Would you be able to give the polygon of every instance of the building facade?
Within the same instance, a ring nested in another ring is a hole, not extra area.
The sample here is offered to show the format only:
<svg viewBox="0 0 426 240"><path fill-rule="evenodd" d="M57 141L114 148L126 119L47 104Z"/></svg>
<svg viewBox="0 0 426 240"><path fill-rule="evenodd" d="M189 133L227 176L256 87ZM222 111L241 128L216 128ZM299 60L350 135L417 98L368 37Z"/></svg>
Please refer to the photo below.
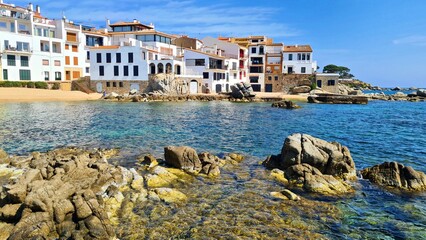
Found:
<svg viewBox="0 0 426 240"><path fill-rule="evenodd" d="M315 73L317 69L317 65L316 61L313 61L313 53L312 49L310 45L292 45L288 46L284 46L283 57L283 72L286 74L311 74Z"/></svg>

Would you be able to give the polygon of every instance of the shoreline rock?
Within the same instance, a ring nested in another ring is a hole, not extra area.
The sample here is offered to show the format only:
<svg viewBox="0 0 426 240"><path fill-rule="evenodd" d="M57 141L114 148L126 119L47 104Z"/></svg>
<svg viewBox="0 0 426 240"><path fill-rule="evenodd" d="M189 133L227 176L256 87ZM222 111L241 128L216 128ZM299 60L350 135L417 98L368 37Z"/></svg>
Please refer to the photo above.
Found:
<svg viewBox="0 0 426 240"><path fill-rule="evenodd" d="M401 190L418 192L422 191L426 191L426 174L422 172L414 170L412 167L406 166L400 163L396 162L384 162L384 163L368 168L361 170L361 174L364 179L367 179L374 184L378 185L382 187L391 188L395 188Z"/></svg>

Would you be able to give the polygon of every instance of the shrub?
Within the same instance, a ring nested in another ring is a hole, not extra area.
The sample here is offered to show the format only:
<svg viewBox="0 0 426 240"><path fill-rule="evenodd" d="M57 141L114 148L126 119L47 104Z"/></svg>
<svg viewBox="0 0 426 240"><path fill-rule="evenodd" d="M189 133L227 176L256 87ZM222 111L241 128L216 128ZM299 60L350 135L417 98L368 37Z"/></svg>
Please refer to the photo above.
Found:
<svg viewBox="0 0 426 240"><path fill-rule="evenodd" d="M317 88L317 84L316 83L312 83L311 86L311 90L313 90Z"/></svg>
<svg viewBox="0 0 426 240"><path fill-rule="evenodd" d="M12 81L0 81L0 87L22 87L22 82Z"/></svg>
<svg viewBox="0 0 426 240"><path fill-rule="evenodd" d="M35 88L40 89L48 89L48 84L45 82L35 82Z"/></svg>
<svg viewBox="0 0 426 240"><path fill-rule="evenodd" d="M33 82L26 82L26 87L29 88L34 88L35 87L35 83Z"/></svg>
<svg viewBox="0 0 426 240"><path fill-rule="evenodd" d="M60 83L55 83L53 84L51 89L56 90L60 89Z"/></svg>

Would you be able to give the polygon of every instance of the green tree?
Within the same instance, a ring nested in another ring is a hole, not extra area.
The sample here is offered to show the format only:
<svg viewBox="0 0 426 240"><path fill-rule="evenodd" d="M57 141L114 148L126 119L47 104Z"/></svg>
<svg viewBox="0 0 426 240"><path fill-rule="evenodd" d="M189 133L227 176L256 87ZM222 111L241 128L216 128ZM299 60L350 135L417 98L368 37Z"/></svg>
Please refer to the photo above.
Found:
<svg viewBox="0 0 426 240"><path fill-rule="evenodd" d="M344 66L338 66L333 64L329 64L323 68L323 73L338 73L340 76L340 78L352 78L355 76L351 74L350 73L350 69Z"/></svg>

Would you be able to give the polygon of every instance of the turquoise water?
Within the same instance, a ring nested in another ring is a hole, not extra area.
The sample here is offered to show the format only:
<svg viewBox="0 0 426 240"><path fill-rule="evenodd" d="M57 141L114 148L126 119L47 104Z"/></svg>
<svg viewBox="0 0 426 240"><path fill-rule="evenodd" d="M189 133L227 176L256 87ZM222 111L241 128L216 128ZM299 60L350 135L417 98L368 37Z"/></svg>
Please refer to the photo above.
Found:
<svg viewBox="0 0 426 240"><path fill-rule="evenodd" d="M13 154L24 154L34 151L43 151L62 146L115 147L122 149L121 163L130 166L134 163L134 156L149 152L160 157L166 145L190 145L199 151L209 151L215 154L230 152L241 152L250 157L246 164L257 171L264 171L257 163L268 155L278 153L286 136L296 132L306 133L330 141L337 141L349 147L358 170L385 161L397 161L426 172L426 103L372 101L367 105L333 105L301 104L302 108L294 111L271 108L269 103L258 103L242 104L226 102L143 103L89 102L9 103L0 104L0 147ZM340 221L326 227L320 232L332 238L374 238L387 239L426 238L426 199L424 195L404 197L384 192L361 179L357 185L357 195L337 200L321 199L321 201L336 201L339 208L344 212L344 216Z"/></svg>

